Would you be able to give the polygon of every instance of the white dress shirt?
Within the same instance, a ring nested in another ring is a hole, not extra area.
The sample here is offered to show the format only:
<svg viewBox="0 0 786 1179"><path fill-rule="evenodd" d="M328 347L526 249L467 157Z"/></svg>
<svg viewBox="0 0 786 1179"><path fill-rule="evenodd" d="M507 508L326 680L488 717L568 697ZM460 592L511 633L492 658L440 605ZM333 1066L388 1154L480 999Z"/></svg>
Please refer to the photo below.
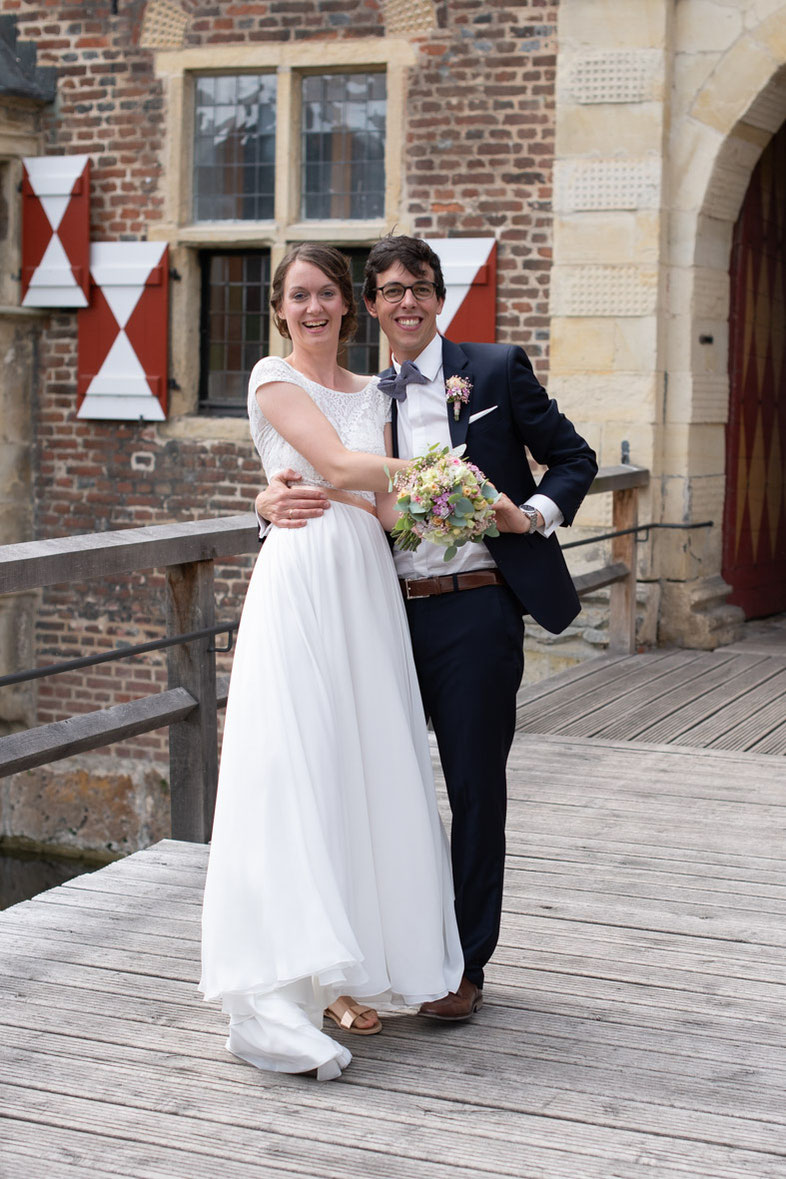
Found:
<svg viewBox="0 0 786 1179"><path fill-rule="evenodd" d="M453 409L447 404L442 359L442 337L437 333L414 362L422 374L428 378L428 383L408 383L406 400L398 402L397 419L398 455L403 459L421 456L434 444L452 447L448 414ZM414 579L493 568L496 564L483 541L465 544L450 561L444 561L444 549L425 541L414 551L394 551L395 566L399 577ZM526 501L540 512L544 519L544 528L537 530L548 536L562 522L563 516L556 504L546 496L534 494ZM398 373L401 365L393 358L392 363Z"/></svg>

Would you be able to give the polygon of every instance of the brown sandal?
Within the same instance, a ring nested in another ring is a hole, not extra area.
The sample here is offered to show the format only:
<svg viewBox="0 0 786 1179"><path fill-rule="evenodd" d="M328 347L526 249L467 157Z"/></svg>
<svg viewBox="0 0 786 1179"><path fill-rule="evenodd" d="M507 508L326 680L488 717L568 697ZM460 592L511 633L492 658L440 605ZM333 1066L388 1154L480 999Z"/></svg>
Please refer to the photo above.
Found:
<svg viewBox="0 0 786 1179"><path fill-rule="evenodd" d="M339 1027L356 1035L373 1035L379 1033L382 1029L382 1024L378 1017L375 1023L368 1027L358 1027L354 1026L357 1020L364 1015L378 1015L374 1009L360 1004L347 996L340 996L324 1011L324 1015L335 1023Z"/></svg>

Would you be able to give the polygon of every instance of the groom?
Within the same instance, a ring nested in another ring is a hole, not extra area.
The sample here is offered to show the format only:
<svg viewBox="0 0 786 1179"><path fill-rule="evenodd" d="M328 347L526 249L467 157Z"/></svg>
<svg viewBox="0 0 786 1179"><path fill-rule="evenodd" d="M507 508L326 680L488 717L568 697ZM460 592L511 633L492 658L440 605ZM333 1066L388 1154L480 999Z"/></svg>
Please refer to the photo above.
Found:
<svg viewBox="0 0 786 1179"><path fill-rule="evenodd" d="M465 1021L481 1007L484 969L497 943L501 912L505 853L506 763L515 730L516 697L523 671L523 613L528 613L551 632L561 633L581 609L554 532L560 524L570 524L597 471L596 456L536 380L526 354L518 347L489 344L456 344L438 335L436 322L447 295L439 258L423 240L392 234L373 246L365 268L364 301L390 342L393 362L379 383L392 396L394 453L403 459L423 454L432 445L466 445L466 454L502 492L496 508L500 537L464 546L446 567L441 549L425 543L415 551L393 553L407 608L414 655L425 708L435 731L452 812L451 845L457 919L465 960L465 973L457 992L421 1006L419 1014L436 1020ZM291 525L322 513L326 502L319 490L286 486L284 472L256 500L261 517ZM447 397L446 382L454 376L464 397L457 419ZM536 490L524 447L547 469Z"/></svg>

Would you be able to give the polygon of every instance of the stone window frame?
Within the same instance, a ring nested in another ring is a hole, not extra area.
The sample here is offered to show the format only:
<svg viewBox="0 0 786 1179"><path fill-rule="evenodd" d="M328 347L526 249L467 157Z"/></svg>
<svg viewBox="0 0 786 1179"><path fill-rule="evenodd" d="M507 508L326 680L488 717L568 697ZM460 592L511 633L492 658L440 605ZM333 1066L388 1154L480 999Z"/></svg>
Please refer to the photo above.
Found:
<svg viewBox="0 0 786 1179"><path fill-rule="evenodd" d="M210 416L204 430L194 422L198 409L199 363L200 250L227 248L270 249L272 273L289 245L307 239L355 246L370 246L395 225L404 233L409 229L402 214L404 128L407 70L416 63L412 43L399 37L279 43L215 46L156 52L154 71L163 84L167 117L161 188L164 204L162 219L149 227L149 239L169 242L171 265L181 281L172 282L171 369L174 386L170 392L169 422L160 428L166 433L179 434L185 418L190 418L197 436L213 437L218 424L231 438L248 436L245 420ZM385 71L387 90L384 216L367 220L303 220L300 216L300 77L306 73L365 72L373 70ZM191 212L191 189L193 165L194 77L200 73L270 72L277 74L276 163L274 219L256 222L193 222ZM285 356L290 345L276 333L271 317L270 352ZM380 363L387 363L387 350L381 340Z"/></svg>

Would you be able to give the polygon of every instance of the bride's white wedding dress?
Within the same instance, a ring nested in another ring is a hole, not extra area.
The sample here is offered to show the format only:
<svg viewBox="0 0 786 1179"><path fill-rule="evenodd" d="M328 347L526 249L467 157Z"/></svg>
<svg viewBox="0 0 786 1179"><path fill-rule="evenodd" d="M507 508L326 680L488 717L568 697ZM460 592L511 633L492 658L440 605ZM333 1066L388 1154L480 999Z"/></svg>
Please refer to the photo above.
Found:
<svg viewBox="0 0 786 1179"><path fill-rule="evenodd" d="M230 1018L229 1051L261 1068L292 1073L317 1068L320 1078L336 1077L352 1058L348 1050L322 1031L323 1009L343 993L379 1008L418 1004L457 989L464 966L455 920L448 847L436 806L428 741L403 604L387 540L378 519L357 507L333 501L328 511L299 530L273 529L265 542L250 581L237 640L223 740L217 804L204 901L202 990L206 999L220 998ZM291 466L312 484L326 481L266 422L254 394L261 384L282 380L302 386L333 424L347 449L382 454L389 401L373 380L358 394L341 393L310 382L279 358L265 358L254 367L249 384L249 416L254 440L267 472Z"/></svg>

